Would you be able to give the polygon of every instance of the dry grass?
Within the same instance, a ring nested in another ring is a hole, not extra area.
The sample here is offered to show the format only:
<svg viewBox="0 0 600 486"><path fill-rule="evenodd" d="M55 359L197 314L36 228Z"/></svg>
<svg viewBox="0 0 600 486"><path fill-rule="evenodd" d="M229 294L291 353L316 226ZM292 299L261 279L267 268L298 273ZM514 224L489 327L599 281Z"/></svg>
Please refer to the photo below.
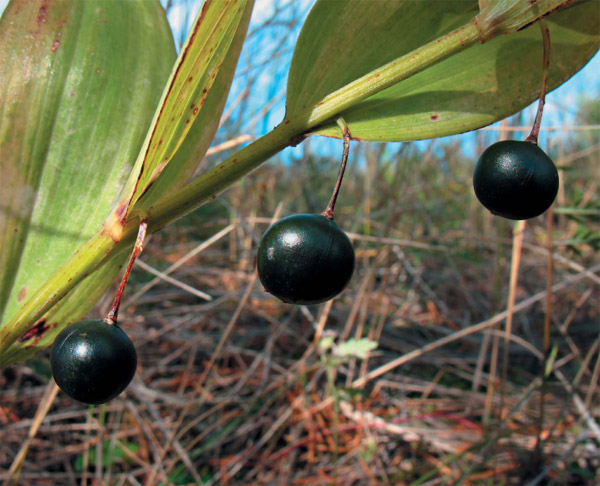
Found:
<svg viewBox="0 0 600 486"><path fill-rule="evenodd" d="M315 176L282 169L262 170L228 193L226 207L218 200L188 219L151 239L126 293L121 323L136 345L140 362L136 377L125 393L105 406L89 409L60 393L54 400L46 355L2 372L0 379L0 482L7 482L9 468L29 434L40 402L50 409L31 438L18 485L312 485L570 485L598 484L600 477L599 381L599 270L597 255L588 241L572 242L580 222L560 214L554 216L552 291L547 292L547 226L543 216L525 226L517 280L513 282L514 308L506 312L510 288L512 226L485 213L470 196L468 176L449 181L424 177L386 178L384 165L369 175L370 187L356 173L348 177L337 212L339 224L353 235L358 265L351 286L337 299L321 306L296 307L280 303L264 292L254 270L254 253L258 239L275 213L303 210L302 187ZM317 344L325 336L334 336L337 342L366 337L380 344L366 359L335 360ZM544 319L551 301L549 352L544 358ZM402 202L388 197L396 190L405 195ZM589 228L598 230L598 219L585 221ZM430 197L444 187L439 204ZM506 318L512 321L510 335L506 334ZM98 313L106 310L109 301L100 304Z"/></svg>

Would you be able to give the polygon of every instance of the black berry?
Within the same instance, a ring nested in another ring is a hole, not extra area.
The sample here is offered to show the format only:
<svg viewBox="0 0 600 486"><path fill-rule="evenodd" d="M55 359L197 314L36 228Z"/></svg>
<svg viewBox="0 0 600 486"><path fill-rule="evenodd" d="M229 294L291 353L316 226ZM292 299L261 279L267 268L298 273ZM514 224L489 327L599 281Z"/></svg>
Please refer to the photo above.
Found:
<svg viewBox="0 0 600 486"><path fill-rule="evenodd" d="M480 157L475 167L473 181L475 193L480 202L493 213L508 219L521 220L533 218L545 212L552 204L557 194L559 183L558 172L553 162L547 154L534 143L527 141L516 141L508 140L498 142L487 148Z"/></svg>
<svg viewBox="0 0 600 486"><path fill-rule="evenodd" d="M51 366L55 381L62 390L74 399L85 403L97 405L111 400L123 391L131 381L136 371L137 359L135 348L127 334L114 324L99 320L82 320L67 327L58 335L53 345L51 355Z"/></svg>
<svg viewBox="0 0 600 486"><path fill-rule="evenodd" d="M342 291L350 281L354 268L355 259L353 247L348 237L331 218L318 214L297 214L283 218L275 223L265 232L258 248L257 263L259 277L266 290L284 302L296 304L315 304L331 299Z"/></svg>

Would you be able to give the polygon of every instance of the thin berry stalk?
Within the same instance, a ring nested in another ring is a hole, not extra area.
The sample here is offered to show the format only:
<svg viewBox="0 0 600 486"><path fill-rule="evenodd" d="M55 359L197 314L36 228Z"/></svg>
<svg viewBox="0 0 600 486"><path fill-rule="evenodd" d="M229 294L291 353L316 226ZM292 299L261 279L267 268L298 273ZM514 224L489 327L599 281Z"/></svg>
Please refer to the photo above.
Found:
<svg viewBox="0 0 600 486"><path fill-rule="evenodd" d="M122 295L125 288L135 261L138 255L142 251L147 229L147 219L143 219L140 223L136 242L120 284L111 308L104 320L109 324L116 324L118 319L118 314L120 306Z"/></svg>
<svg viewBox="0 0 600 486"><path fill-rule="evenodd" d="M525 140L537 144L538 140L541 123L543 109L545 104L545 98L547 87L548 76L550 57L550 35L549 30L544 20L540 20L539 25L541 30L543 42L543 57L542 80L541 94L539 99L538 108L531 132Z"/></svg>
<svg viewBox="0 0 600 486"><path fill-rule="evenodd" d="M349 148L351 136L348 126L343 118L338 118L337 123L342 130L343 136L343 148L342 159L338 175L331 198L326 209L321 213L329 219L334 219L334 209L341 185L346 166L349 153Z"/></svg>

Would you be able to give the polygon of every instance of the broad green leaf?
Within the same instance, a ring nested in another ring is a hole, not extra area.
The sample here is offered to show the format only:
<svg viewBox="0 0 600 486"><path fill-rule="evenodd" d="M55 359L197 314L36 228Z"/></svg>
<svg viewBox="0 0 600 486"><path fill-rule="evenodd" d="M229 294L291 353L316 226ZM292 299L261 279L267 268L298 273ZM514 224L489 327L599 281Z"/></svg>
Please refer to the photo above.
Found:
<svg viewBox="0 0 600 486"><path fill-rule="evenodd" d="M343 110L340 114L346 121L354 138L372 141L402 141L431 138L459 133L485 126L519 111L539 97L541 82L542 47L540 30L536 24L523 30L506 35L499 35L484 43L477 43ZM422 46L441 38L467 24L478 14L478 2L474 0L457 0L450 2L423 2L411 0L377 3L377 15L368 12L374 6L368 1L329 2L325 0L317 3L304 26L293 58L288 86L288 119L317 106L329 94L401 56L409 55ZM600 3L591 0L546 16L552 42L549 84L551 89L561 84L582 68L595 53L600 45ZM338 127L331 121L314 129L313 133L337 137L341 135Z"/></svg>
<svg viewBox="0 0 600 486"><path fill-rule="evenodd" d="M331 1L318 0L312 9L300 33L291 64L288 82L286 103L289 117L314 106L329 94L379 67L464 24L478 13L477 1L461 0L446 2L429 2L400 0L391 2L372 2L368 0Z"/></svg>
<svg viewBox="0 0 600 486"><path fill-rule="evenodd" d="M168 168L161 183L154 187L144 202L135 209L147 207L164 195L177 189L187 182L202 158L214 136L224 105L246 32L254 1L206 0L182 49L155 115L154 119L127 185L123 200L128 202L130 211L138 200L147 193L164 170Z"/></svg>
<svg viewBox="0 0 600 486"><path fill-rule="evenodd" d="M43 10L43 3L31 3L27 12L25 3L13 1L6 9L0 21L0 187L0 298L0 323L3 316L19 266L20 257L24 248L39 185L59 103L68 69L68 63L73 54L75 44L62 41L76 34L82 13L82 8L69 9L65 2L48 11ZM58 24L66 15L71 20L58 29ZM26 289L21 291L21 300L28 294Z"/></svg>
<svg viewBox="0 0 600 486"><path fill-rule="evenodd" d="M0 178L2 185L0 215L0 283L0 320L5 325L34 294L39 287L93 235L98 233L119 197L139 149L175 57L171 33L159 0L56 2L12 0L0 21ZM111 282L126 254L120 254L106 267L87 277L82 286L44 317L46 327L59 330L67 323L86 314ZM0 345L11 330L0 327ZM22 346L30 346L39 341L39 337L23 341Z"/></svg>

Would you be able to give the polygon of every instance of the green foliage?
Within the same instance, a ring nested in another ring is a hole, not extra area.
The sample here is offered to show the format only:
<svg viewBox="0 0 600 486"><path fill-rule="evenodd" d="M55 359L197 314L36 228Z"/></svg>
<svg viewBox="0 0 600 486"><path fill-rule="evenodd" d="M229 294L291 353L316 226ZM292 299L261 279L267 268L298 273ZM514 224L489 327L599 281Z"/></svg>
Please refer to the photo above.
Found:
<svg viewBox="0 0 600 486"><path fill-rule="evenodd" d="M341 343L336 345L334 341L335 337L331 335L327 335L322 337L319 343L319 348L326 356L325 360L329 364L336 364L352 358L366 359L369 352L377 348L378 343L367 338L363 338L359 339L351 338Z"/></svg>
<svg viewBox="0 0 600 486"><path fill-rule="evenodd" d="M0 367L22 360L49 345L61 329L87 313L114 279L135 238L140 217L147 217L150 232L155 232L209 200L280 151L312 133L340 137L335 121L343 113L353 136L370 140L406 140L458 133L491 123L522 109L539 95L539 70L530 67L541 65L541 40L535 23L545 15L553 42L549 85L558 86L583 66L599 48L598 2L582 2L563 9L569 2L554 0L533 3L525 0L480 1L470 0L439 2L349 0L345 2L317 1L300 35L290 70L286 118L278 127L187 183L213 138L227 96L254 2L248 1L206 0L174 67L173 40L158 0L75 2L11 1L0 22L0 145L2 150L0 212ZM31 328L41 331L18 341Z"/></svg>
<svg viewBox="0 0 600 486"><path fill-rule="evenodd" d="M254 0L243 0L232 5L221 0L206 0L194 26L182 48L145 141L124 192L124 198L130 211L134 210L136 202L144 195L144 201L140 203L141 211L184 184L193 173L210 145L218 126L246 32ZM164 175L158 180L164 170Z"/></svg>
<svg viewBox="0 0 600 486"><path fill-rule="evenodd" d="M488 42L480 43L476 32L459 38L461 51L446 58L446 50L437 62L410 77L353 104L342 112L353 136L359 140L380 141L418 140L460 133L491 124L514 113L539 97L542 67L542 49L541 34L536 25L513 34L498 36ZM364 76L378 76L374 70L403 57L438 56L436 49L459 32L478 14L478 1L464 0L449 2L427 2L399 1L391 2L385 15L372 19L372 3L368 1L344 2L331 2L324 0L316 4L303 27L293 58L288 85L288 117L311 108L331 93ZM549 89L555 88L584 66L598 48L598 22L600 6L597 2L589 2L547 17L552 41ZM337 137L341 136L333 120L315 129L314 133ZM418 54L428 43L432 43L431 49Z"/></svg>
<svg viewBox="0 0 600 486"><path fill-rule="evenodd" d="M159 2L135 0L126 2L57 2L47 9L42 2L10 2L0 21L0 97L2 108L0 121L1 179L0 204L0 304L0 341L17 339L26 329L8 338L6 324L36 293L48 277L58 270L88 239L99 231L123 187L174 59L174 49L170 31ZM116 276L124 255L115 255L113 262L86 279L76 292L56 306L45 317L48 338L58 330L59 325L82 317L90 310ZM42 335L23 342L23 346L47 346L50 341ZM11 352L0 353L0 361L11 360Z"/></svg>

